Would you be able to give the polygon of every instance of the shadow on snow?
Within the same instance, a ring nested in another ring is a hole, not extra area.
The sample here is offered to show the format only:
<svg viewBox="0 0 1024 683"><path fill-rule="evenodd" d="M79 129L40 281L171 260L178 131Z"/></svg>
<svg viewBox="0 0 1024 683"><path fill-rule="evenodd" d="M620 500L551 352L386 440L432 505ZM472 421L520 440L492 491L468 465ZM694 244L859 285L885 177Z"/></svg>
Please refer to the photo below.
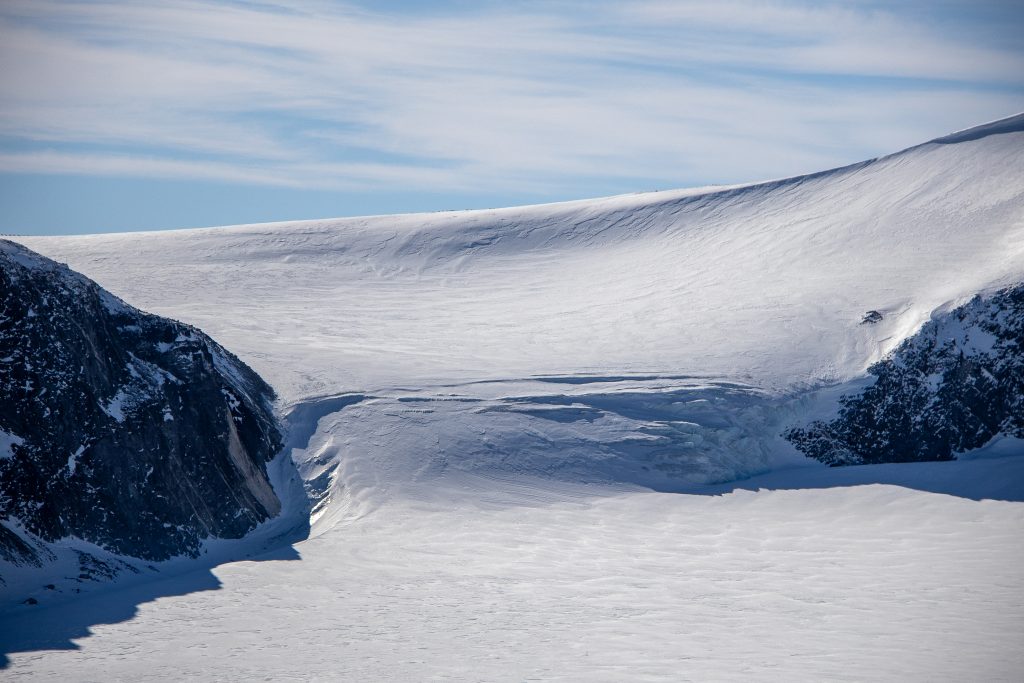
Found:
<svg viewBox="0 0 1024 683"><path fill-rule="evenodd" d="M51 604L21 605L0 616L0 669L8 668L12 653L81 649L75 640L90 637L94 626L126 622L138 615L140 605L163 598L219 590L222 584L213 571L217 566L231 562L298 561L302 557L294 545L308 537L309 531L308 502L297 483L292 482L290 494L304 499L294 502L298 509L283 512L275 531L236 541L229 541L211 550L209 555L196 560L179 559L169 561L155 574L122 577L107 586L99 586L88 593L59 600ZM289 454L292 448L305 446L315 432L318 419L360 399L346 396L313 400L294 408L284 420L288 435L284 452Z"/></svg>

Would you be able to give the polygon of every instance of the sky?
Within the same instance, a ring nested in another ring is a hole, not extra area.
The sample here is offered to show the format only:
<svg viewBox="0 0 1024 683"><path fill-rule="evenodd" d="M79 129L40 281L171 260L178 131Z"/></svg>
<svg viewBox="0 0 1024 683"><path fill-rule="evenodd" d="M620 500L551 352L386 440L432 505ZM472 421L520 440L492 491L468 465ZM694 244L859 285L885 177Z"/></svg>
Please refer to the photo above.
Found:
<svg viewBox="0 0 1024 683"><path fill-rule="evenodd" d="M762 180L822 170L889 153L962 128L1024 112L1024 1L801 2L796 0L467 2L462 0L353 2L239 1L4 0L0 5L0 234L63 234L208 226L296 219L508 206L662 189Z"/></svg>

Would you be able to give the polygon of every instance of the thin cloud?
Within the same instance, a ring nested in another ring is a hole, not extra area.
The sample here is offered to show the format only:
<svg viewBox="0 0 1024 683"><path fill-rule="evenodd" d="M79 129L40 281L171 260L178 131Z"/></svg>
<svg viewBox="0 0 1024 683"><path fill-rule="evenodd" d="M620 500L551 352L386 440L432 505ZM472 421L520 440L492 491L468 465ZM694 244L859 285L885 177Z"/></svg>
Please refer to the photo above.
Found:
<svg viewBox="0 0 1024 683"><path fill-rule="evenodd" d="M257 4L196 2L150 5L125 2L12 1L0 7L0 133L7 142L0 166L5 172L142 175L296 187L481 191L504 187L518 191L589 194L588 187L737 181L807 171L879 152L1024 108L1024 60L1019 50L966 43L947 25L857 4L816 6L795 2L619 3L435 12L410 16L376 13L353 5L306 3Z"/></svg>

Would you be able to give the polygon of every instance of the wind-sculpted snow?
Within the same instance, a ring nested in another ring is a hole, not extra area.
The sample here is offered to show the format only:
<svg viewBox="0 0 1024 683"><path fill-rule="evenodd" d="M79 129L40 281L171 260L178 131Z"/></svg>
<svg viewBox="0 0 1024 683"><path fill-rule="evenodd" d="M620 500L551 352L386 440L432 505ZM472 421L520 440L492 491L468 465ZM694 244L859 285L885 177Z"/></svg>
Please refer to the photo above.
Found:
<svg viewBox="0 0 1024 683"><path fill-rule="evenodd" d="M831 465L954 459L955 455L979 448L998 436L1024 437L1024 284L973 300L928 322L917 334L903 342L892 354L869 369L876 381L859 393L841 397L838 418L788 430L786 435L804 454Z"/></svg>
<svg viewBox="0 0 1024 683"><path fill-rule="evenodd" d="M281 438L271 406L272 390L238 359L193 327L136 311L85 278L18 245L3 240L0 245L0 430L0 511L5 527L0 536L0 573L10 580L10 566L38 566L56 559L50 544L67 539L84 544L62 554L76 553L78 567L70 570L83 579L114 576L120 570L139 571L114 555L162 561L177 555L197 556L206 538L239 538L280 511L281 504L268 479L266 464L281 448Z"/></svg>

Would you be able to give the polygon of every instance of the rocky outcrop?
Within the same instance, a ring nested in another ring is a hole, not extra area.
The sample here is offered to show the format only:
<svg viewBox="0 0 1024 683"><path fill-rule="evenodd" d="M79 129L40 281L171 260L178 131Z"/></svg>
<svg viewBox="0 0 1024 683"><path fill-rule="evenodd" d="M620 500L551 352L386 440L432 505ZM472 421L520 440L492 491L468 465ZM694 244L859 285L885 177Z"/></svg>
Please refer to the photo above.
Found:
<svg viewBox="0 0 1024 683"><path fill-rule="evenodd" d="M73 536L120 555L153 560L199 554L204 538L239 538L279 512L281 505L267 477L266 463L281 449L281 434L271 408L272 389L246 365L196 328L135 310L78 273L11 242L0 240L0 525L0 558L22 565L38 561L31 536L49 542Z"/></svg>
<svg viewBox="0 0 1024 683"><path fill-rule="evenodd" d="M981 447L1000 434L1024 439L1024 284L973 301L929 321L917 334L903 342L889 357L869 368L876 381L858 394L842 396L837 418L786 431L785 435L802 453L831 465L955 459L956 455Z"/></svg>

